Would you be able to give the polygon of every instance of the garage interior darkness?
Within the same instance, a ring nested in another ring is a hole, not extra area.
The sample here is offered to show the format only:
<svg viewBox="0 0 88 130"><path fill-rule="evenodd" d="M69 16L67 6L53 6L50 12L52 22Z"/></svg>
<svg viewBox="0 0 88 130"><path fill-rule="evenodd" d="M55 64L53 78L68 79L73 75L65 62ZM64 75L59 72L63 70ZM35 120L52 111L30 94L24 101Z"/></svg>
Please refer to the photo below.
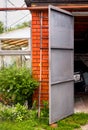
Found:
<svg viewBox="0 0 88 130"><path fill-rule="evenodd" d="M74 87L75 85L75 93L88 93L88 45L87 47L88 41L88 16L75 16L74 21L75 21L74 28L74 69L76 77L77 78L79 79L76 79L75 83Z"/></svg>
<svg viewBox="0 0 88 130"><path fill-rule="evenodd" d="M85 111L85 112L87 111L88 103L88 45L87 47L88 41L88 16L75 16L74 19L74 23L75 21L74 26L74 72L76 80L74 84L74 89L75 101L75 105L76 111L80 111L79 110L83 112Z"/></svg>

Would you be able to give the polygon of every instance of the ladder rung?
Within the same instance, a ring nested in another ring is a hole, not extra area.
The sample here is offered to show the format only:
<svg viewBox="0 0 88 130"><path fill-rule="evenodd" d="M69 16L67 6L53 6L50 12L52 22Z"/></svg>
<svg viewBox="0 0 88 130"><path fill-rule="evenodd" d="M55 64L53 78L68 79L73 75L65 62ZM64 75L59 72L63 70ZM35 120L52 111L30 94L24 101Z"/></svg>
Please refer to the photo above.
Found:
<svg viewBox="0 0 88 130"><path fill-rule="evenodd" d="M41 47L43 48L39 48L42 49L49 49L45 47Z"/></svg>
<svg viewBox="0 0 88 130"><path fill-rule="evenodd" d="M50 82L47 80L40 80L42 81L38 81L41 82Z"/></svg>
<svg viewBox="0 0 88 130"><path fill-rule="evenodd" d="M47 30L48 26L42 26L42 28L46 28Z"/></svg>
<svg viewBox="0 0 88 130"><path fill-rule="evenodd" d="M48 37L42 37L42 39L48 39Z"/></svg>
<svg viewBox="0 0 88 130"><path fill-rule="evenodd" d="M45 19L49 19L48 18L47 16L41 16L41 18Z"/></svg>
<svg viewBox="0 0 88 130"><path fill-rule="evenodd" d="M48 60L48 58L43 58L43 60Z"/></svg>
<svg viewBox="0 0 88 130"><path fill-rule="evenodd" d="M41 94L48 94L48 92L40 92L42 93L38 93Z"/></svg>
<svg viewBox="0 0 88 130"><path fill-rule="evenodd" d="M42 70L42 72L46 72L50 70Z"/></svg>

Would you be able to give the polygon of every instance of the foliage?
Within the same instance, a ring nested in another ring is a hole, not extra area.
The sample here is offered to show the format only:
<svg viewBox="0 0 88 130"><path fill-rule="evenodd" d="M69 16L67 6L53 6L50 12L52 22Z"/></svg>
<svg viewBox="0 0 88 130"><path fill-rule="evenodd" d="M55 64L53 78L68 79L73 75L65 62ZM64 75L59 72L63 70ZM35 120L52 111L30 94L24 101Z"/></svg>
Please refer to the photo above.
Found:
<svg viewBox="0 0 88 130"><path fill-rule="evenodd" d="M27 100L29 102L27 103L31 103L32 101L32 97L34 90L38 87L39 83L35 80L32 78L31 72L28 68L24 67L17 68L16 66L11 66L3 68L0 71L0 93L2 94L5 101L10 101L10 103L12 102L14 104L19 103L23 105ZM28 104L30 105L32 104Z"/></svg>
<svg viewBox="0 0 88 130"><path fill-rule="evenodd" d="M26 27L30 27L31 25L31 21L27 21L29 22L24 22L20 24L18 24L14 27L11 27L7 29L8 32L11 31L24 28ZM4 26L3 22L0 21L0 34L4 32Z"/></svg>
<svg viewBox="0 0 88 130"><path fill-rule="evenodd" d="M80 128L82 124L83 125L86 125L84 124L88 123L88 113L75 113L77 114L72 114L74 115L67 117L69 118L63 119L65 120L58 121L58 125L59 125L61 129L59 130L63 130L65 127L65 130L74 130L76 128Z"/></svg>
<svg viewBox="0 0 88 130"><path fill-rule="evenodd" d="M57 122L58 126L56 128L52 128L48 125L49 119L48 121L48 117L40 118L37 117L37 110L31 110L33 109L29 110L24 106L22 106L19 104L16 105L11 107L12 106L7 106L0 104L0 130L44 130L42 129L47 130L72 130L81 128L81 125L86 125L84 124L88 123L88 113L78 113L74 114L71 116L69 116L69 117ZM45 102L44 100L44 104L47 104L46 100ZM44 117L44 114L43 115Z"/></svg>
<svg viewBox="0 0 88 130"><path fill-rule="evenodd" d="M37 111L38 113L37 109L32 109L28 110L26 106L22 105L19 104L19 103L14 106L11 106L5 105L1 103L0 104L0 120L3 121L7 121L5 120L9 121L7 120L12 121L21 121L26 120L30 118L32 120L37 119Z"/></svg>
<svg viewBox="0 0 88 130"><path fill-rule="evenodd" d="M3 33L4 31L4 26L2 22L0 20L0 33Z"/></svg>
<svg viewBox="0 0 88 130"><path fill-rule="evenodd" d="M27 119L29 119L30 115L29 116L29 111L26 107L19 104L14 105L16 106L10 107L12 106L7 106L0 104L0 120L6 120L17 121L21 121Z"/></svg>
<svg viewBox="0 0 88 130"><path fill-rule="evenodd" d="M16 26L17 30L18 29L26 27L29 27L30 22L24 22L21 24Z"/></svg>
<svg viewBox="0 0 88 130"><path fill-rule="evenodd" d="M72 130L81 128L82 123L84 126L84 122L85 124L88 123L88 112L87 114L85 113L77 113L67 118L60 121L58 121L58 127L56 128L51 128L48 124L48 118L44 119L46 118L42 118L40 119L39 117L39 119L34 116L35 114L34 115L35 111L34 110L32 111L31 109L31 115L33 116L29 116L29 119L28 120L24 120L19 123L17 120L16 122L8 121L10 122L6 121L0 121L0 130ZM82 122L83 120L83 123Z"/></svg>
<svg viewBox="0 0 88 130"><path fill-rule="evenodd" d="M86 113L77 113L72 116L74 122L78 123L76 124L85 125L88 121L88 113L84 114Z"/></svg>
<svg viewBox="0 0 88 130"><path fill-rule="evenodd" d="M41 110L41 117L49 117L49 105L48 101L43 100L43 108Z"/></svg>
<svg viewBox="0 0 88 130"><path fill-rule="evenodd" d="M14 27L9 28L8 31L12 31L18 29L22 29L22 28L31 26L31 21L27 21L29 22L24 22L21 24L19 24Z"/></svg>

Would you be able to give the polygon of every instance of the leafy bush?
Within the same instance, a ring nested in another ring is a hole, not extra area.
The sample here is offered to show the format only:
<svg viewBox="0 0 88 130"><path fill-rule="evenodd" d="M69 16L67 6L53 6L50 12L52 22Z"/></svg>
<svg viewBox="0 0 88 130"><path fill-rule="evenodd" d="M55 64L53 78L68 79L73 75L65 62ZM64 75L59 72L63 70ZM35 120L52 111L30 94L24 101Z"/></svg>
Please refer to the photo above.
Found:
<svg viewBox="0 0 88 130"><path fill-rule="evenodd" d="M7 105L9 100L10 104L12 102L14 104L19 103L23 105L27 100L29 106L31 106L32 102L32 97L34 90L38 87L39 83L35 80L32 77L31 72L28 68L24 67L17 68L16 66L11 66L3 68L0 71L0 92L3 97L4 100L7 101Z"/></svg>
<svg viewBox="0 0 88 130"><path fill-rule="evenodd" d="M29 119L30 115L30 111L24 106L23 106L18 103L19 104L15 104L17 105L10 107L12 106L7 106L0 104L0 119L3 120L10 120L13 121L11 120L16 121L14 120L19 121L23 121L21 120Z"/></svg>

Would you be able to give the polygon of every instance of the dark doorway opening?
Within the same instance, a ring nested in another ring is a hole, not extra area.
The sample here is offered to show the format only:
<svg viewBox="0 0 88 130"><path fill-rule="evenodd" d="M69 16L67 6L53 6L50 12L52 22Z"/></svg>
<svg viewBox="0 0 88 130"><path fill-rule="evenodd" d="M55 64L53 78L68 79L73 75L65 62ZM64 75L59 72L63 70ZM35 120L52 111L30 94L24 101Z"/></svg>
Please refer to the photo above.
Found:
<svg viewBox="0 0 88 130"><path fill-rule="evenodd" d="M85 93L87 92L88 94L88 16L78 16L76 17L75 18L75 24L74 29L75 27L74 38L75 42L74 43L74 70L75 86L74 84L75 89L75 93Z"/></svg>
<svg viewBox="0 0 88 130"><path fill-rule="evenodd" d="M76 16L74 19L75 22L74 27L74 88L75 98L75 102L76 108L79 108L78 112L86 112L86 108L88 107L88 102L87 104L88 100L88 16Z"/></svg>

